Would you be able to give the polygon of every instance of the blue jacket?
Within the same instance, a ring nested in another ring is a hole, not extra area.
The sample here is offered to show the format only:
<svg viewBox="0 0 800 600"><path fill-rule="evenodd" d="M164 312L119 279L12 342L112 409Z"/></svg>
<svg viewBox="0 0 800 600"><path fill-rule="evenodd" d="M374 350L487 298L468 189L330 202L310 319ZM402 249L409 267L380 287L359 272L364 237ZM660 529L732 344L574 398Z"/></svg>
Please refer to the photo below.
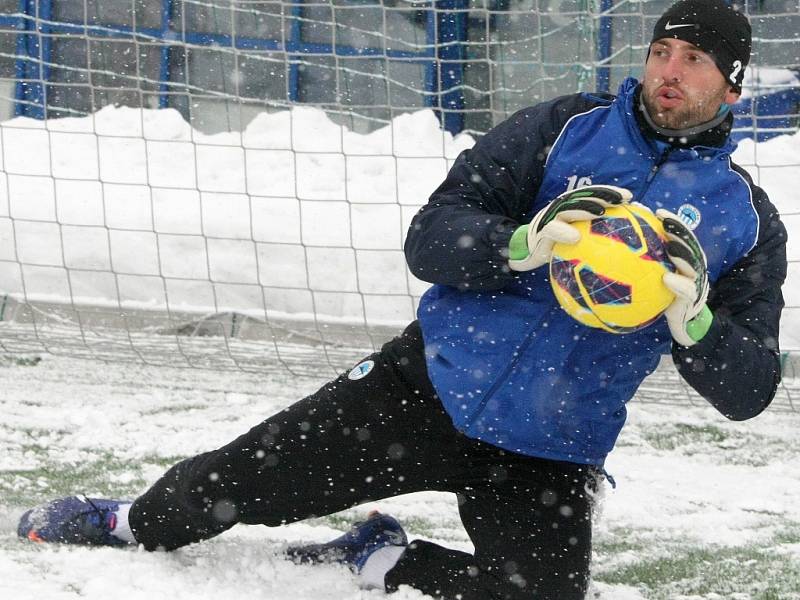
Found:
<svg viewBox="0 0 800 600"><path fill-rule="evenodd" d="M445 180L412 221L405 247L409 267L417 277L435 284L421 299L418 314L425 340L428 374L455 426L465 434L515 452L555 460L602 465L626 420L626 403L669 350L684 378L727 417L740 420L756 415L770 403L779 381L778 324L783 302L780 289L786 273L785 230L764 192L729 158L734 146L724 137L720 146L674 147L645 134L634 115L637 82L630 78L621 85L618 96L570 95L520 111L479 139L474 147L460 155ZM708 302L715 316L711 329L701 342L689 349L673 343L664 318L638 332L618 336L581 325L561 310L549 286L547 266L520 275L507 268L507 247L512 231L570 186L612 184L632 190L636 202L700 219L694 231L707 254L712 292Z"/></svg>

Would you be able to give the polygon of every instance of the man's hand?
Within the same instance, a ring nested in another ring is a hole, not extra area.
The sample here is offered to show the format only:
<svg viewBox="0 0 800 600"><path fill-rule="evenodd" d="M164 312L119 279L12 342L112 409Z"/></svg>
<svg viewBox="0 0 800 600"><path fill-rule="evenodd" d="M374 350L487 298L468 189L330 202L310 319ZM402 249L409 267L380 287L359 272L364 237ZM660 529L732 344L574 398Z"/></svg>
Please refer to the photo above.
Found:
<svg viewBox="0 0 800 600"><path fill-rule="evenodd" d="M662 220L668 241L665 248L668 256L677 269L677 273L666 273L663 277L664 285L675 294L675 299L665 312L668 325L674 340L684 346L692 346L703 338L710 327L714 317L706 304L709 288L706 256L695 235L680 220L675 214L660 208L656 213L657 217Z"/></svg>
<svg viewBox="0 0 800 600"><path fill-rule="evenodd" d="M509 245L509 268L518 271L527 271L549 263L551 257L553 245L557 243L573 244L579 242L580 233L568 223L590 220L602 215L607 207L630 203L632 193L627 189L604 185L592 185L563 193L536 214L530 224L521 226L514 232Z"/></svg>

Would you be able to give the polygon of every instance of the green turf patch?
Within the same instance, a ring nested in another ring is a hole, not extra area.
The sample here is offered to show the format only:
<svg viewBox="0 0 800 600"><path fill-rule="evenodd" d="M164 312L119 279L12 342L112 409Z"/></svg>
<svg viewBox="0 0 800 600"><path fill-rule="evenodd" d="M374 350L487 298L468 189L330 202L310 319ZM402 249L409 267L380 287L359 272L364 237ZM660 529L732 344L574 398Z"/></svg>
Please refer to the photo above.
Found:
<svg viewBox="0 0 800 600"><path fill-rule="evenodd" d="M656 427L643 428L642 437L655 449L667 451L671 451L690 448L700 445L706 448L710 445L718 447L729 438L730 434L717 427L710 425L700 426L682 423L667 424Z"/></svg>
<svg viewBox="0 0 800 600"><path fill-rule="evenodd" d="M602 557L610 558L627 553L634 553L637 555L641 555L646 552L650 544L646 541L642 539L642 531L625 528L614 528L611 534L602 536L595 536L593 543L593 548L596 554Z"/></svg>
<svg viewBox="0 0 800 600"><path fill-rule="evenodd" d="M94 461L71 467L56 463L48 462L34 469L13 470L0 473L0 487L3 491L4 500L9 504L28 506L52 499L77 493L88 493L114 497L126 496L138 492L145 484L134 465L124 461L118 461L109 457L107 460ZM109 477L114 474L126 476L121 479Z"/></svg>
<svg viewBox="0 0 800 600"><path fill-rule="evenodd" d="M23 367L32 366L37 366L41 361L41 357L34 355L18 355L0 354L0 368L5 367L14 367L19 366Z"/></svg>
<svg viewBox="0 0 800 600"><path fill-rule="evenodd" d="M719 464L728 464L752 466L764 466L781 457L789 458L800 452L800 443L793 443L786 440L752 433L736 431L735 427L728 428L711 425L696 425L684 423L667 423L660 425L644 426L639 429L642 440L654 449L665 452L672 452L687 456L699 456Z"/></svg>
<svg viewBox="0 0 800 600"><path fill-rule="evenodd" d="M33 445L29 448L24 446L25 452L31 452L43 458L37 468L0 471L0 494L7 505L29 506L60 497L79 493L96 494L103 497L120 498L133 498L148 486L142 475L142 471L146 466L153 465L166 469L181 459L177 457L162 457L148 456L139 461L121 459L108 452L93 454L92 459L75 464L61 463L46 459L48 455L47 449Z"/></svg>
<svg viewBox="0 0 800 600"><path fill-rule="evenodd" d="M595 580L608 584L622 584L639 588L648 600L672 600L677 597L707 598L711 599L732 598L747 598L751 600L786 600L800 598L800 562L797 551L786 547L800 542L800 533L797 526L790 526L768 543L742 547L702 548L661 548L662 555L650 558L646 557L635 562L596 573ZM606 553L601 545L598 550L601 555Z"/></svg>

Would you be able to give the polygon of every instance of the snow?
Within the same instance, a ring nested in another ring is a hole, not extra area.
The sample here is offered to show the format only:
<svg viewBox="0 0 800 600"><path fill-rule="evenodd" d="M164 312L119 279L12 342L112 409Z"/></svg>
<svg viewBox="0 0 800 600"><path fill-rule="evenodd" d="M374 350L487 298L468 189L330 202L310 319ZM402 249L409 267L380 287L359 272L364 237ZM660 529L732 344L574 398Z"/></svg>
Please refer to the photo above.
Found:
<svg viewBox="0 0 800 600"><path fill-rule="evenodd" d="M267 314L301 312L305 307L289 289L370 294L366 315L352 313L352 304L328 304L328 317L399 325L413 318L413 302L398 300L397 295L418 298L427 286L407 273L401 248L408 221L443 177L459 152L475 143L468 135L454 137L441 131L432 110L401 115L385 127L365 136L335 124L321 110L305 107L257 116L244 131L206 135L192 129L175 110L148 110L108 106L91 116L43 122L21 117L0 124L0 148L4 164L0 176L0 259L24 262L23 274L14 263L0 263L0 291L32 301L203 313L232 310L265 318L262 293L249 293L243 288L274 288ZM224 306L210 289L210 279L217 283L227 301ZM115 281L112 272L124 274Z"/></svg>
<svg viewBox="0 0 800 600"><path fill-rule="evenodd" d="M332 122L323 111L306 106L257 116L244 131L206 135L191 128L175 110L154 110L107 106L89 117L41 121L20 117L0 124L0 291L31 301L206 314L233 310L259 318L309 312L307 289L315 291L316 311L326 318L400 326L413 318L415 302L428 286L407 272L401 247L410 219L441 181L458 153L475 142L469 135L452 136L442 131L432 110L399 115L389 125L364 136ZM800 186L800 133L756 145L746 139L733 156L769 194L793 232L800 227L793 190ZM784 287L788 304L781 339L783 349L800 348L800 276L798 236L789 236L790 279ZM340 294L333 302L324 292ZM262 289L269 290L266 308Z"/></svg>
<svg viewBox="0 0 800 600"><path fill-rule="evenodd" d="M308 106L256 117L243 132L206 135L191 129L176 112L107 107L89 117L43 122L19 118L0 124L0 291L32 301L202 312L238 311L264 317L260 287L275 288L269 310L280 314L309 309L289 291L310 289L354 294L358 301L318 301L317 308L331 319L403 324L412 317L413 302L426 287L405 271L400 246L411 216L439 183L459 151L472 145L473 138L442 133L431 111L403 115L369 135L354 134ZM197 600L250 597L308 600L382 598L381 592L360 590L352 576L339 567L298 567L281 558L281 550L294 541L321 541L342 531L341 515L279 528L238 527L220 537L169 554L31 545L17 541L14 527L23 508L68 493L137 495L177 459L223 444L267 416L316 389L322 380L294 378L289 372L245 373L93 362L47 355L38 366L0 366L0 598L29 599L93 598ZM619 482L617 490L606 489L597 516L593 598L604 600L655 598L755 598L769 584L781 599L800 599L800 468L798 464L800 413L772 411L746 423L727 423L709 407L665 404L637 403L607 468ZM788 305L782 331L782 348L800 348L799 213L793 191L800 188L800 133L759 144L743 141L734 156L768 192L789 227L790 278L784 289ZM470 550L452 496L431 492L387 500L348 511L342 517L355 520L376 507L409 523L410 535ZM755 558L759 567L705 590L688 574L661 583L627 573L628 566L685 556L700 550L724 557L778 557L779 574L767 558ZM404 588L394 597L400 600L423 598L419 592Z"/></svg>
<svg viewBox="0 0 800 600"><path fill-rule="evenodd" d="M800 86L800 72L790 69L769 67L751 66L746 69L742 87L742 100L765 93L773 93L782 89L795 88Z"/></svg>
<svg viewBox="0 0 800 600"><path fill-rule="evenodd" d="M23 508L57 495L73 492L131 497L142 491L178 458L224 444L273 412L316 389L322 380L294 377L287 373L271 375L112 364L48 356L37 367L7 366L2 368L0 443L0 598L28 599L61 598L106 599L110 593L121 600L170 597L176 600L210 600L256 596L270 600L368 599L385 597L380 592L359 590L356 578L342 568L297 566L280 556L289 543L326 540L339 534L344 523L377 508L405 521L410 535L467 551L472 548L459 520L454 496L430 491L374 502L338 515L282 527L239 526L217 538L170 553L33 545L16 540L15 523ZM651 597L638 582L608 583L603 578L639 561L678 556L699 547L712 553L753 547L780 558L787 574L783 598L789 599L800 564L799 539L782 541L780 536L800 525L800 465L797 461L800 414L774 411L744 423L726 422L710 408L637 403L606 468L619 482L616 490L605 485L596 517L593 596L596 600L630 600ZM697 598L748 598L760 584L758 568L737 589L742 595L686 595ZM403 600L423 598L416 590L404 589L392 597Z"/></svg>

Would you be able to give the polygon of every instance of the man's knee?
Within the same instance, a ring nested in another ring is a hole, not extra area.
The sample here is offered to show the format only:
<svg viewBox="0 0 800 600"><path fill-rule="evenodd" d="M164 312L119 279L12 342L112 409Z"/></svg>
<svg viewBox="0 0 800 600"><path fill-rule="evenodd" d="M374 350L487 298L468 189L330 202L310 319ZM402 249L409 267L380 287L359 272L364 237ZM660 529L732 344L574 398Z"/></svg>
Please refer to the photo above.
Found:
<svg viewBox="0 0 800 600"><path fill-rule="evenodd" d="M188 511L198 518L226 529L237 522L240 510L235 495L235 482L230 480L230 474L225 472L224 457L215 456L215 452L210 452L187 459L175 465L175 487L166 490L179 495L179 502Z"/></svg>
<svg viewBox="0 0 800 600"><path fill-rule="evenodd" d="M485 562L465 553L456 552L429 542L416 540L410 544L393 569L389 571L386 580L387 591L395 591L401 584L406 584L434 597L443 599L478 600L492 599L503 600L584 600L588 587L588 556L578 567L574 557L562 557L565 561L554 568L537 560L515 562L510 559Z"/></svg>

